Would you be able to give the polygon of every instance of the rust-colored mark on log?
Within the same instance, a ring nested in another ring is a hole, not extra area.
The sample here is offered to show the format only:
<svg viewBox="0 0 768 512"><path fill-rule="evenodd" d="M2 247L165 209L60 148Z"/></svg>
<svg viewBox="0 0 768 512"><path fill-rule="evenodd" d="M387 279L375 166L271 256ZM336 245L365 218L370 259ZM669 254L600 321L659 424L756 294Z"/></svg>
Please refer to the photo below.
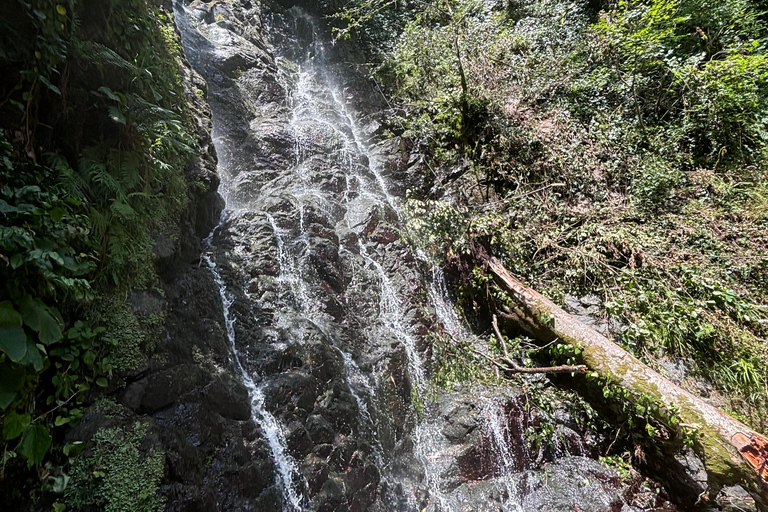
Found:
<svg viewBox="0 0 768 512"><path fill-rule="evenodd" d="M753 434L749 437L742 433L738 433L733 436L731 441L733 445L737 447L742 455L762 479L764 482L768 483L768 441L757 434Z"/></svg>

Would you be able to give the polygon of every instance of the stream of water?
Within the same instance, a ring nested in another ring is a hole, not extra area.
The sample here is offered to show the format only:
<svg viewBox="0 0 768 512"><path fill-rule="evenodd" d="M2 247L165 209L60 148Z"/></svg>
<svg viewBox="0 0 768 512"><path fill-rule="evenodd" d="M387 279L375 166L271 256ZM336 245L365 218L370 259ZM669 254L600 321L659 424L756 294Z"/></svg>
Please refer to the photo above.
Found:
<svg viewBox="0 0 768 512"><path fill-rule="evenodd" d="M461 509L461 503L447 491L445 476L450 464L448 443L434 419L436 412L430 401L437 391L430 385L426 334L418 328L414 311L422 307L434 312L439 329L453 336L469 337L452 305L440 269L426 264L423 256L413 247L375 244L370 237L375 219L380 227L389 221L394 234L403 228L397 198L391 195L378 158L370 151L371 140L361 128L332 60L331 44L320 36L316 20L294 7L287 17L289 41L276 61L285 98L282 104L285 134L293 142L278 177L259 183L248 190L249 201L231 192L249 171L231 163L240 150L231 136L217 136L221 179L228 211L206 242L209 252L204 258L219 288L233 363L249 390L253 419L267 440L285 511L314 510L308 481L279 407L270 404L274 381L290 377L290 368L280 373L269 372L268 365L254 355L260 349L251 340L253 318L240 312L274 310L274 320L258 327L283 341L280 346L301 355L310 350L309 339L320 339L321 356L341 368L342 391L330 386L323 396L351 396L358 419L338 426L336 436L355 436L359 453L368 452L381 475L381 500L389 510L448 512ZM502 474L496 480L507 510L520 510L513 474L513 462L503 410L488 400L480 408L487 437L495 444ZM400 420L391 411L393 400L384 395L402 384L395 380L391 357L404 353L406 369L405 411ZM416 470L403 470L394 452L406 437L412 440ZM253 255L256 242L246 233L270 230L271 234L263 241L275 264L269 265ZM253 261L274 270L270 288L256 272L244 270ZM219 26L209 25L202 37L215 48L224 37ZM354 316L358 311L367 311L367 319ZM420 296L409 287L428 292ZM182 24L182 31L194 30Z"/></svg>

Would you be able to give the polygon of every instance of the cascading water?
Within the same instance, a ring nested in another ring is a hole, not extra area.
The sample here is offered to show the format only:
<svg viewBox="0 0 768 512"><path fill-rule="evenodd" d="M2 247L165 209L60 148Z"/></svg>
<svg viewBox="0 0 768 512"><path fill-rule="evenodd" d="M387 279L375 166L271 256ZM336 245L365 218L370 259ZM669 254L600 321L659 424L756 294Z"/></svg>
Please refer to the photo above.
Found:
<svg viewBox="0 0 768 512"><path fill-rule="evenodd" d="M216 120L217 150L222 157L220 168L229 213L207 240L211 252L205 259L220 289L226 327L234 364L250 392L253 419L265 435L276 470L276 483L281 490L283 510L296 511L332 506L341 495L358 507L388 510L450 512L463 506L446 485L455 450L442 433L429 398L435 392L429 384L425 334L430 323L418 312L432 307L442 330L454 336L467 336L450 303L439 268L426 280L417 252L402 240L397 198L390 195L380 162L370 149L371 138L359 124L342 85L344 77L333 63L332 48L319 36L315 19L294 8L283 21L282 54L267 67L276 78L268 90L249 90L257 75L230 72L236 79L223 77L223 70L242 65L244 40L223 23L212 23L179 9L180 26L201 70L210 65L209 76L225 100L213 110L231 116L226 101L246 106L253 118L238 129L239 116ZM510 510L518 510L510 465L504 457L510 454L502 416L495 411L482 426L504 460L496 480ZM397 457L413 458L416 465L400 462Z"/></svg>
<svg viewBox="0 0 768 512"><path fill-rule="evenodd" d="M488 398L484 398L483 414L486 419L486 426L491 433L493 438L495 451L498 459L501 463L502 475L513 475L516 462L512 451L509 447L510 443L508 434L509 430L503 410L502 406L496 401ZM524 511L519 500L520 496L515 479L506 477L501 479L501 483L504 485L507 492L504 502L508 509L518 512Z"/></svg>
<svg viewBox="0 0 768 512"><path fill-rule="evenodd" d="M243 366L237 348L234 324L235 320L230 311L233 299L227 292L226 285L218 271L216 265L210 255L206 254L203 258L210 270L219 289L227 335L232 355L232 362L239 371L248 391L251 405L252 418L261 428L267 438L272 457L275 463L279 477L279 483L289 511L303 511L302 500L297 491L294 481L296 470L295 464L286 453L286 443L280 427L276 420L264 407L265 398L263 389L257 385L251 373ZM205 241L204 245L209 249L213 249L212 240L216 231L226 219L226 213L223 212L220 224L216 227Z"/></svg>

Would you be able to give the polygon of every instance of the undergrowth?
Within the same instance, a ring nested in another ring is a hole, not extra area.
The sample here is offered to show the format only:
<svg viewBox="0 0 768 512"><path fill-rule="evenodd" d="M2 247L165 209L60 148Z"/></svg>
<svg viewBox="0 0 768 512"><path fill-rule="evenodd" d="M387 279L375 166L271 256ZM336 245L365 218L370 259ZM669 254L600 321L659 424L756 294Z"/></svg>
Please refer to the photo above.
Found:
<svg viewBox="0 0 768 512"><path fill-rule="evenodd" d="M72 484L64 494L64 504L75 510L86 510L95 507L106 512L152 512L163 510L164 500L157 495L157 489L162 478L164 470L164 458L162 453L151 451L143 453L141 444L146 432L146 425L137 422L131 427L121 428L117 427L100 429L94 436L92 442L93 447L75 461L71 473Z"/></svg>
<svg viewBox="0 0 768 512"><path fill-rule="evenodd" d="M61 439L62 428L78 423L86 407L123 372L138 367L147 344L143 333L156 331L153 319L136 319L124 303L129 290L156 287L158 279L154 264L153 233L177 234L180 213L187 207L187 185L183 171L193 154L194 141L178 69L179 48L171 15L146 0L11 0L0 6L0 313L0 422L2 426L0 480L9 491L8 500L25 491L6 479L26 475L24 467L34 468L45 487L60 494L68 488L62 467L75 450ZM108 510L156 510L154 490L145 495L110 480L114 468L101 475L107 486L79 501ZM121 445L118 433L97 434L97 450L118 451L104 455L112 465L128 463L119 450L135 450L136 429ZM155 483L162 473L162 464L152 457L151 464ZM125 474L126 486L138 475ZM122 454L135 460L134 452Z"/></svg>
<svg viewBox="0 0 768 512"><path fill-rule="evenodd" d="M407 201L410 236L434 255L448 259L468 250L468 240L482 241L505 265L535 288L562 303L567 295L598 294L602 298L601 314L618 320L614 336L628 349L658 370L666 359L684 359L689 370L684 385L697 392L697 378L710 381L724 398L712 397L760 430L766 428L768 396L768 293L766 249L768 148L768 27L758 5L750 0L728 0L714 4L697 0L652 0L612 3L550 1L489 3L472 0L432 2L408 19L398 43L374 73L398 114L389 129L412 140L446 190L446 196Z"/></svg>

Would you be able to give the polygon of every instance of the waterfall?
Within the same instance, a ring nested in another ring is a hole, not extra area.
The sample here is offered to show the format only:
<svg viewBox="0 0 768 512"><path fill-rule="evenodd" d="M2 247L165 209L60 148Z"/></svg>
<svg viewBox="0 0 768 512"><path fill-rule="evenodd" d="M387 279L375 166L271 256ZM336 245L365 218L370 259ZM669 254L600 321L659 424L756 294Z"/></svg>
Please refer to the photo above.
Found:
<svg viewBox="0 0 768 512"><path fill-rule="evenodd" d="M220 293L227 336L230 345L231 355L231 361L238 370L249 393L252 417L262 430L268 441L269 446L279 477L279 482L286 504L286 510L301 512L304 508L295 484L296 467L294 463L286 453L286 443L281 429L275 418L264 407L265 398L263 389L257 385L251 373L243 366L236 346L235 319L230 311L233 300L227 291L227 287L218 271L215 263L208 253L203 258L214 278ZM222 212L222 217L220 222L203 243L209 249L213 249L213 237L216 231L226 219L226 212Z"/></svg>
<svg viewBox="0 0 768 512"><path fill-rule="evenodd" d="M250 75L223 77L229 62L241 62L240 46L249 44L244 37L207 17L192 20L193 14L177 9L184 40L201 68L213 65L197 54L219 63L209 74L222 99L214 98L216 141L227 213L208 239L205 260L220 290L232 361L249 390L253 420L265 435L276 470L275 481L281 491L283 511L313 510L317 499L334 500L333 481L349 486L374 471L366 469L352 481L353 463L378 467L378 491L365 499L379 499L389 510L451 512L462 505L446 486L445 475L450 471L455 450L442 432L433 398L438 392L429 381L427 345L418 311L433 310L442 330L454 336L469 337L451 304L440 269L426 264L422 253L404 242L397 197L390 194L383 164L371 150L373 141L362 128L334 59L332 46L321 36L315 19L295 7L284 17L284 42L276 52L269 90L254 91ZM501 456L511 453L500 415L480 425ZM309 416L323 425L325 441L312 449L300 440ZM338 454L343 458L314 489L307 459L325 468ZM511 464L506 464L496 485L508 496L508 504L516 503ZM253 118L245 122L215 101L230 101ZM415 460L413 464L396 460L394 451L408 445L409 438L414 447L402 456ZM312 400L304 399L307 386L317 386L319 395ZM406 367L403 375L392 365L403 354ZM273 401L275 389L286 393L288 403ZM264 97L273 98L270 108L259 106ZM355 412L337 418L335 410ZM377 242L376 233L385 233L387 240ZM340 368L329 376L324 368ZM347 441L356 449L344 452ZM397 401L409 402L404 410Z"/></svg>

